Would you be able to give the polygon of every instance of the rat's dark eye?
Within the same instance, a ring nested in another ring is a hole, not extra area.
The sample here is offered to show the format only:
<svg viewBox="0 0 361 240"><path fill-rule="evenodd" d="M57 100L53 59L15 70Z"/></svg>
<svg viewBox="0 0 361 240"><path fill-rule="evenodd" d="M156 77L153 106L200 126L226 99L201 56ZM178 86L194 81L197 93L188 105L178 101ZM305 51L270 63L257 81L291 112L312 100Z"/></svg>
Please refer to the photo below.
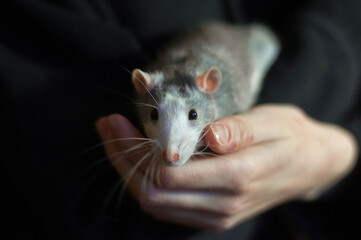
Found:
<svg viewBox="0 0 361 240"><path fill-rule="evenodd" d="M190 109L189 116L189 120L196 120L198 116L197 112L193 109L191 111Z"/></svg>
<svg viewBox="0 0 361 240"><path fill-rule="evenodd" d="M158 120L158 113L157 109L153 109L151 112L151 120L155 120L154 121Z"/></svg>

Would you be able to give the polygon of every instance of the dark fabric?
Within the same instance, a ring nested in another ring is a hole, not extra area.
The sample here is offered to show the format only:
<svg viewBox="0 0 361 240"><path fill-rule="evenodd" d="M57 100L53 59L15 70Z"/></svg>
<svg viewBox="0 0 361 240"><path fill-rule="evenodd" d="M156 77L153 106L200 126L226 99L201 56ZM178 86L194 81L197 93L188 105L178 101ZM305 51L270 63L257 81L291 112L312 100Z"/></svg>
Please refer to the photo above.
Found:
<svg viewBox="0 0 361 240"><path fill-rule="evenodd" d="M124 95L131 96L130 74L125 69L131 70L146 63L161 45L174 34L204 21L218 20L244 23L256 21L266 22L279 34L282 44L281 56L268 76L259 102L276 102L297 104L313 117L323 121L336 123L348 128L360 139L361 123L359 110L361 38L359 31L361 24L361 10L360 1L302 1L230 0L226 1L206 0L197 1L189 0L144 0L126 1L104 0L13 0L0 3L0 76L2 105L3 147L0 170L1 180L1 219L5 222L3 234L10 233L12 238L43 239L270 239L290 239L290 235L314 239L350 238L358 236L357 221L352 221L350 217L360 215L358 185L360 181L359 166L347 178L317 201L311 203L297 202L285 205L225 232L212 233L159 222L140 210L139 206L127 196L122 197L121 205L117 204L117 195L113 193L119 178L106 160L96 165L105 155L100 147L86 151L100 142L94 128L94 121L101 116L117 112L126 115L135 123L133 107Z"/></svg>

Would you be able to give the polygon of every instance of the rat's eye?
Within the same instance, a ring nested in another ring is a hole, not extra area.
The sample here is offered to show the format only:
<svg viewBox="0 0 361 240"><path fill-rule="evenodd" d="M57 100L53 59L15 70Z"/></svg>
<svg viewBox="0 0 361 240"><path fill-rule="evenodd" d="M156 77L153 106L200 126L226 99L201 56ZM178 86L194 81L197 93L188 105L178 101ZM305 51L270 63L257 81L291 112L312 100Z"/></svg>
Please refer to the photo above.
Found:
<svg viewBox="0 0 361 240"><path fill-rule="evenodd" d="M189 116L189 120L196 120L198 116L197 112L193 109L191 111L190 109Z"/></svg>
<svg viewBox="0 0 361 240"><path fill-rule="evenodd" d="M151 120L155 120L154 121L158 120L158 113L157 109L154 109L152 110L150 116L151 114Z"/></svg>

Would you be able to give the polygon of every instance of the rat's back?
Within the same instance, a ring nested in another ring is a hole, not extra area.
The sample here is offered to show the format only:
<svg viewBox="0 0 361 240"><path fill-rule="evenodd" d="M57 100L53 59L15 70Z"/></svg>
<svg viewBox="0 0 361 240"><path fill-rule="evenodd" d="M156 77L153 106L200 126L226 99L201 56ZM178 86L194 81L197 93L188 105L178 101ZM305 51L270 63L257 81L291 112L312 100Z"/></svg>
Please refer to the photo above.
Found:
<svg viewBox="0 0 361 240"><path fill-rule="evenodd" d="M233 25L214 22L201 25L190 31L182 34L177 38L163 51L155 62L153 68L159 71L164 72L176 71L186 73L196 78L213 66L217 66L222 71L222 84L220 88L213 96L216 102L217 108L217 118L235 113L243 112L251 107L254 103L261 87L264 76L276 58L279 52L279 44L276 37L267 27L258 24L244 25Z"/></svg>

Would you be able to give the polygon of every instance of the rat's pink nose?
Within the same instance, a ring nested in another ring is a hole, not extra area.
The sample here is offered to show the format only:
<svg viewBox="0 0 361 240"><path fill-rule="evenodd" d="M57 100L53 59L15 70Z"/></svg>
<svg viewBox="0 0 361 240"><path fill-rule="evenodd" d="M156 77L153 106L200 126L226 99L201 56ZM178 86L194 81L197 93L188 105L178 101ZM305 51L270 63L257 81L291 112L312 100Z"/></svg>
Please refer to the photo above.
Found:
<svg viewBox="0 0 361 240"><path fill-rule="evenodd" d="M180 157L178 153L172 154L167 151L163 151L163 160L166 162L171 164L176 162L178 161Z"/></svg>

